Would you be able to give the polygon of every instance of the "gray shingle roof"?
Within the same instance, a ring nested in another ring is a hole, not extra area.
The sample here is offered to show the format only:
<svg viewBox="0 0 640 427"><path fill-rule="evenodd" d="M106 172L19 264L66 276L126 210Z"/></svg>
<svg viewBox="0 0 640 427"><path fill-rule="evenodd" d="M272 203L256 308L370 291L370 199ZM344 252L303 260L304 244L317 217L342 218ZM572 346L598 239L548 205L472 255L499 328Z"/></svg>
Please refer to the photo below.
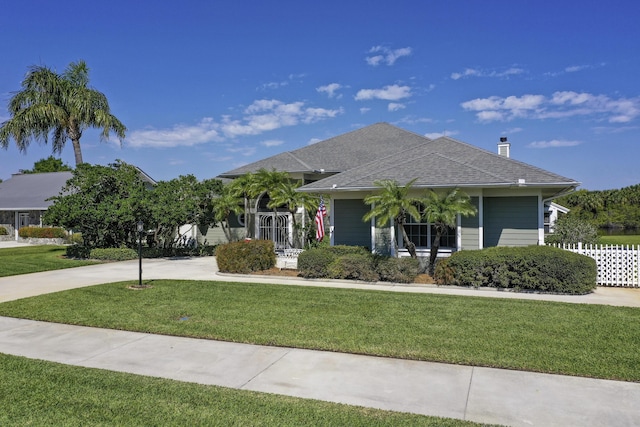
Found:
<svg viewBox="0 0 640 427"><path fill-rule="evenodd" d="M72 172L49 172L51 173L27 174L20 174L14 175L9 179L0 183L0 210L45 210L54 203L45 199L58 195L66 183L72 176Z"/></svg>
<svg viewBox="0 0 640 427"><path fill-rule="evenodd" d="M544 170L473 146L448 137L442 137L431 141L427 140L423 145L410 147L343 172L309 184L301 188L302 191L319 192L366 190L376 188L374 181L386 179L394 180L401 184L405 184L412 179L417 178L413 186L417 188L448 187L503 187L520 185L563 188L576 186L580 183L573 180Z"/></svg>
<svg viewBox="0 0 640 427"><path fill-rule="evenodd" d="M279 154L241 167L221 174L220 177L236 177L249 172L255 172L262 168L269 170L273 169L289 172L312 172L316 170L324 169L326 173L335 173L344 171L388 155L396 151L419 145L423 145L430 140L425 137L396 127L385 123L378 123L350 132L295 150Z"/></svg>

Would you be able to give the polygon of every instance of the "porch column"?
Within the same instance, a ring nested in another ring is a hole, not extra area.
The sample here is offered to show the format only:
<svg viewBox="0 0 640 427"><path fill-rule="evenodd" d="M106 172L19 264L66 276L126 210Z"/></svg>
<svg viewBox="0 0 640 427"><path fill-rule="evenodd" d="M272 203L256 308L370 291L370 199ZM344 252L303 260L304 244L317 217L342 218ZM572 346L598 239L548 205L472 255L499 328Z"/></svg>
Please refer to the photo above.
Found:
<svg viewBox="0 0 640 427"><path fill-rule="evenodd" d="M478 247L479 249L483 249L484 238L483 225L484 220L483 213L483 195L482 192L479 196L478 217L478 232L479 238Z"/></svg>
<svg viewBox="0 0 640 427"><path fill-rule="evenodd" d="M544 202L540 193L538 196L538 245L544 245Z"/></svg>

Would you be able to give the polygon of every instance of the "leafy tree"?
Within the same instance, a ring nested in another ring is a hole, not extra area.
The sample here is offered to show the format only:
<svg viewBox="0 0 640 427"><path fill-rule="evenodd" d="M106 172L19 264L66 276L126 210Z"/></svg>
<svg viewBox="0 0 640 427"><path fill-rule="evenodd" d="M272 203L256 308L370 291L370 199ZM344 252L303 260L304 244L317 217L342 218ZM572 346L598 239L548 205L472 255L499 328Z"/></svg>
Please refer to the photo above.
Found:
<svg viewBox="0 0 640 427"><path fill-rule="evenodd" d="M203 228L215 225L215 214L213 206L213 199L222 189L221 181L213 179L200 182L191 174L167 181L160 181L154 189L149 194L147 205L150 213L149 222L154 228L154 242L165 247L173 247L181 238L178 232L181 225L194 224Z"/></svg>
<svg viewBox="0 0 640 427"><path fill-rule="evenodd" d="M66 164L64 164L62 160L53 156L49 156L48 158L40 160L34 163L33 169L29 170L22 170L22 173L27 174L46 173L51 172L70 171L74 170Z"/></svg>
<svg viewBox="0 0 640 427"><path fill-rule="evenodd" d="M588 222L577 217L576 215L569 214L561 217L556 221L554 233L546 236L546 243L569 244L575 245L579 243L588 244L596 244L598 239L596 227Z"/></svg>
<svg viewBox="0 0 640 427"><path fill-rule="evenodd" d="M416 179L413 179L404 186L400 186L396 181L390 180L385 180L375 181L374 184L382 189L380 192L365 197L364 203L372 206L371 210L363 216L363 221L369 221L373 218L376 218L377 225L382 227L392 222L394 226L399 226L401 232L403 237L403 241L412 258L417 258L415 244L411 242L405 230L405 226L407 215L411 215L415 218L419 218L420 214L416 206L417 199L413 197L409 197L409 192ZM397 236L393 240L396 258L398 255L398 247Z"/></svg>
<svg viewBox="0 0 640 427"><path fill-rule="evenodd" d="M145 202L149 191L136 168L120 161L108 166L91 165L83 163L77 166L72 177L63 189L60 195L52 198L54 202L49 208L44 217L46 223L70 229L82 233L84 245L102 248L127 246L134 247L136 239L136 225L138 220L150 217Z"/></svg>
<svg viewBox="0 0 640 427"><path fill-rule="evenodd" d="M421 202L424 206L423 217L428 222L433 224L436 232L430 248L429 273L433 275L441 238L448 228L454 228L457 224L457 216L460 215L466 216L475 215L477 211L476 207L472 204L468 195L456 188L455 188L443 194L430 190Z"/></svg>
<svg viewBox="0 0 640 427"><path fill-rule="evenodd" d="M64 73L59 74L44 66L32 66L22 83L22 90L16 93L9 101L8 110L12 117L0 126L0 146L7 149L10 139L14 140L19 150L25 152L32 139L47 143L51 133L53 137L53 153L60 153L68 139L72 141L77 166L83 162L80 141L83 131L88 128L102 128L101 139L108 139L110 132L114 132L121 141L124 140L126 128L111 112L106 96L102 93L89 87L89 70L84 60L76 63L70 63Z"/></svg>

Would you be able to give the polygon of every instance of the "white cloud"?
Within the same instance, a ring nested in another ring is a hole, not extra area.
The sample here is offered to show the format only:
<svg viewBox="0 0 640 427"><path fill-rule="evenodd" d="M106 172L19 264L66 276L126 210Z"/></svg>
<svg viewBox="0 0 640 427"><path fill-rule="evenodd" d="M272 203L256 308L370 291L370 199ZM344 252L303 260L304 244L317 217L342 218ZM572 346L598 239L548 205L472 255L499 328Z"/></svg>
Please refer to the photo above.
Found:
<svg viewBox="0 0 640 427"><path fill-rule="evenodd" d="M326 93L329 98L331 98L335 97L339 99L342 97L342 94L338 94L335 92L342 88L342 85L341 85L337 83L332 83L327 85L316 88L316 92L317 91L321 93Z"/></svg>
<svg viewBox="0 0 640 427"><path fill-rule="evenodd" d="M569 73L573 72L577 72L591 67L587 65L577 65L575 66L570 66L565 68L565 72Z"/></svg>
<svg viewBox="0 0 640 427"><path fill-rule="evenodd" d="M559 91L552 94L550 98L540 95L527 94L520 97L515 96L503 97L492 96L487 98L480 98L464 102L460 105L466 110L475 111L478 120L482 122L499 121L507 121L516 118L543 119L556 118L566 118L576 116L593 116L597 119L605 120L611 123L627 123L640 116L640 98L624 98L614 99L604 95L595 95L587 93L581 93L570 91Z"/></svg>
<svg viewBox="0 0 640 427"><path fill-rule="evenodd" d="M148 129L131 132L126 139L126 145L133 147L161 147L194 146L200 144L211 142L220 141L223 139L219 131L218 126L211 118L204 118L198 124L190 126L182 124L176 125L168 129Z"/></svg>
<svg viewBox="0 0 640 427"><path fill-rule="evenodd" d="M148 129L131 132L126 140L126 144L133 147L166 147L189 146L212 142L220 142L230 138L260 134L283 127L292 126L302 123L314 123L324 119L333 118L343 113L344 109L305 108L304 102L285 103L274 99L268 100L263 99L255 101L244 110L241 118L235 118L227 114L217 122L210 118L205 118L195 125L191 126L180 124L167 129Z"/></svg>
<svg viewBox="0 0 640 427"><path fill-rule="evenodd" d="M463 78L474 77L482 77L503 78L507 78L511 76L522 74L526 71L521 68L515 67L511 67L502 71L492 70L485 70L470 68L465 69L463 72L456 72L451 74L450 78L454 80L458 80Z"/></svg>
<svg viewBox="0 0 640 427"><path fill-rule="evenodd" d="M281 140L266 140L261 142L260 143L260 144L266 147L272 147L281 145L285 142Z"/></svg>
<svg viewBox="0 0 640 427"><path fill-rule="evenodd" d="M403 104L399 103L389 103L388 106L388 111L392 112L400 110L405 108L407 107Z"/></svg>
<svg viewBox="0 0 640 427"><path fill-rule="evenodd" d="M430 139L436 139L443 136L453 136L459 134L459 131L444 131L441 133L437 132L433 133L428 133L424 135L426 137Z"/></svg>
<svg viewBox="0 0 640 427"><path fill-rule="evenodd" d="M366 57L365 59L368 64L372 66L377 66L383 63L389 66L393 65L398 59L402 57L411 55L412 51L412 48L408 47L396 49L391 49L387 47L383 46L373 46L369 51L370 54L376 54L371 56Z"/></svg>
<svg viewBox="0 0 640 427"><path fill-rule="evenodd" d="M311 138L307 143L307 145L311 145L321 141L323 140L319 138Z"/></svg>
<svg viewBox="0 0 640 427"><path fill-rule="evenodd" d="M380 89L363 89L357 92L354 100L365 100L378 99L391 101L395 101L406 98L411 97L411 88L408 86L388 85Z"/></svg>
<svg viewBox="0 0 640 427"><path fill-rule="evenodd" d="M569 140L550 140L548 141L537 141L529 143L527 146L533 148L548 148L567 147L576 146L581 144L581 141Z"/></svg>
<svg viewBox="0 0 640 427"><path fill-rule="evenodd" d="M363 114L364 114L370 111L371 109L366 107L362 107L361 109L360 107L360 113Z"/></svg>
<svg viewBox="0 0 640 427"><path fill-rule="evenodd" d="M256 151L256 147L250 146L232 146L234 147L230 147L225 150L232 153L236 153L244 156L248 156L253 155Z"/></svg>

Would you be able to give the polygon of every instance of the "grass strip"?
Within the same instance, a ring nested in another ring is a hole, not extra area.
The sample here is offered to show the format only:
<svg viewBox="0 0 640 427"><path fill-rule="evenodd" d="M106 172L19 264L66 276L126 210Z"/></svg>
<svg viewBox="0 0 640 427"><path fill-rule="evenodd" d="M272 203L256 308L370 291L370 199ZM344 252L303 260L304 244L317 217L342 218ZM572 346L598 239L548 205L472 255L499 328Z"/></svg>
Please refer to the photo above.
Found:
<svg viewBox="0 0 640 427"><path fill-rule="evenodd" d="M0 426L43 425L78 426L95 425L133 426L148 425L177 426L194 425L219 426L420 426L477 426L481 424L463 421L393 412L248 391L201 385L135 375L70 366L0 354Z"/></svg>
<svg viewBox="0 0 640 427"><path fill-rule="evenodd" d="M76 260L64 258L66 250L64 246L50 245L43 245L41 246L32 246L0 249L0 277L54 270L76 267L87 265L96 264L96 261L82 260Z"/></svg>
<svg viewBox="0 0 640 427"><path fill-rule="evenodd" d="M313 349L431 361L631 381L640 381L640 311L636 308L521 300L425 294L411 294L376 291L220 282L162 280L149 282L153 287L142 290L131 290L128 283L116 283L77 289L0 304L0 315L80 325L247 343Z"/></svg>

